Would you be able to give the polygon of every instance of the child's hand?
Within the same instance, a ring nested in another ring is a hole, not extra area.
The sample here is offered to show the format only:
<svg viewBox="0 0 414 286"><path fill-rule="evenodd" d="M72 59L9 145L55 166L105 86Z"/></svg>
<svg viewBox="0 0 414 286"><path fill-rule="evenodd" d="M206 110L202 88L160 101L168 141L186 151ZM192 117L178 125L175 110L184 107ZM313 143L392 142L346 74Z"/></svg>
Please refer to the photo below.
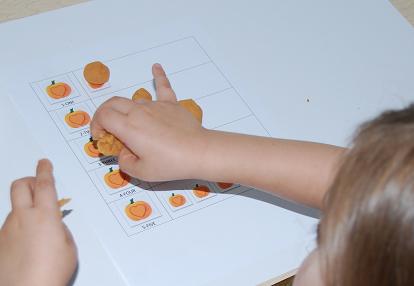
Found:
<svg viewBox="0 0 414 286"><path fill-rule="evenodd" d="M12 184L11 193L12 210L0 231L0 285L65 286L75 271L77 260L77 254L74 242L70 233L62 221L61 213L58 206L51 164L48 160L40 160L37 167L36 177L28 177L17 180Z"/></svg>
<svg viewBox="0 0 414 286"><path fill-rule="evenodd" d="M194 178L198 176L197 171L202 166L201 161L206 145L205 141L206 133L198 121L186 110L178 104L174 93L163 69L158 63L152 67L158 100L153 102L145 100L141 100L137 102L124 98L116 97L110 99L101 105L96 112L91 123L91 130L93 137L97 138L104 130L111 133L122 141L127 148L122 149L118 159L121 170L130 175L144 180L155 181Z"/></svg>

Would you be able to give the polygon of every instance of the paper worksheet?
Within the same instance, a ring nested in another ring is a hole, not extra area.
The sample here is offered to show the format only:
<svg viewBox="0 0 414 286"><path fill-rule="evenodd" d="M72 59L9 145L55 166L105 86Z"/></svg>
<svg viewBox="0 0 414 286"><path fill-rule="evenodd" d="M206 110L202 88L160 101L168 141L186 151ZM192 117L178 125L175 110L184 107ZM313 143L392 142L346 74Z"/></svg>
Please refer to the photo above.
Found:
<svg viewBox="0 0 414 286"><path fill-rule="evenodd" d="M17 106L21 106L23 114L28 114L34 126L48 126L38 131L47 154L59 166L64 166L66 175L63 179L68 195L75 200L81 200L82 211L91 221L99 237L128 284L133 285L145 284L160 285L168 283L193 285L207 274L205 282L216 273L217 258L226 259L229 267L233 267L245 257L259 256L261 246L246 249L241 254L239 246L232 248L234 231L233 225L240 223L239 231L249 228L256 232L255 219L266 219L266 207L262 202L249 199L243 194L252 189L234 183L218 182L186 181L151 183L124 176L120 173L116 157L98 157L91 148L89 123L97 107L108 98L115 96L130 98L137 89L144 88L155 95L150 67L155 61L163 64L179 99L193 98L204 111L203 125L207 128L265 136L269 135L261 122L193 36L162 44L115 58L103 60L112 73L109 82L97 89L91 88L83 77L83 67L38 79L29 83L31 90L29 104L26 96L13 97ZM304 237L310 237L313 218L279 208L278 218L293 231L295 239L289 242L292 247L305 244ZM185 277L173 274L185 267ZM171 275L156 275L160 270ZM145 260L145 266L134 261ZM207 269L200 264L213 265Z"/></svg>
<svg viewBox="0 0 414 286"><path fill-rule="evenodd" d="M379 28L364 25L359 31L347 26L350 16L361 26L365 18L354 14L356 1L314 1L308 10L320 16L304 15L302 20L296 19L297 3L262 1L254 8L248 3L234 1L211 3L188 1L152 1L97 1L0 26L1 38L8 39L2 48L1 91L9 96L29 131L26 137L36 141L46 156L54 162L60 193L73 199L74 216L83 220L85 226L74 229L85 232L98 247L89 254L82 239L81 272L89 268L82 263L82 255L87 255L90 263L110 265L124 285L253 285L295 269L314 245L316 219L313 211L232 182L187 181L151 183L121 176L115 157L97 157L90 149L89 121L98 106L112 96L130 97L138 88L145 88L155 96L150 66L157 61L164 66L179 99L193 98L204 111L203 125L207 128L265 136L307 139L336 144L345 144L351 130L363 120L386 108L402 106L411 100L414 87L405 74L414 67L414 61L408 57L414 44L412 32L384 1L378 4L371 17L376 24L392 27L381 35L368 40L363 38ZM98 89L92 89L83 77L83 66L94 60L101 60L111 71L109 82ZM348 42L360 40L360 46L350 50L336 34L339 29ZM84 275L74 284L93 285L95 277ZM326 23L318 20L332 21L331 16L336 22L330 22L336 29L332 34L324 29ZM368 1L359 10L367 12L374 1ZM95 261L89 258L100 250L103 254ZM390 53L403 43L397 57ZM334 55L335 50L348 61L341 61ZM381 46L384 37L395 39ZM327 15L326 10L342 12ZM255 23L246 23L245 19L255 19ZM376 46L376 55L369 52ZM310 23L308 28L299 23ZM111 271L102 271L103 277Z"/></svg>

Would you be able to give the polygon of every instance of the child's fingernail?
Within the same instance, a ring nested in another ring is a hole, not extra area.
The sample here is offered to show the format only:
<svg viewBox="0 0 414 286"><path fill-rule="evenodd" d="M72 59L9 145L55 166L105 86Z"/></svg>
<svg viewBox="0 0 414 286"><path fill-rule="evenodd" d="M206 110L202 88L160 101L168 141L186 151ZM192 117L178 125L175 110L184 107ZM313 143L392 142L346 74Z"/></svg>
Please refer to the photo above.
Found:
<svg viewBox="0 0 414 286"><path fill-rule="evenodd" d="M50 161L46 158L43 158L39 160L38 163L38 164L45 163L49 163L50 165Z"/></svg>
<svg viewBox="0 0 414 286"><path fill-rule="evenodd" d="M161 64L157 63L156 63L152 66L157 69L162 69L162 68Z"/></svg>
<svg viewBox="0 0 414 286"><path fill-rule="evenodd" d="M50 160L45 158L43 158L38 161L38 166L43 165L42 168L47 168L51 170L53 170L53 166Z"/></svg>

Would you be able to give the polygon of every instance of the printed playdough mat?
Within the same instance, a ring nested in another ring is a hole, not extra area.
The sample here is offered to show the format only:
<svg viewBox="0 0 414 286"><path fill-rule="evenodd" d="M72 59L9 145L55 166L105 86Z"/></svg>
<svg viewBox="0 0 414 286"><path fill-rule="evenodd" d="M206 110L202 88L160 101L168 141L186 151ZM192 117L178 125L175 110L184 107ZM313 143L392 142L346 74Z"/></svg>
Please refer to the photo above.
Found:
<svg viewBox="0 0 414 286"><path fill-rule="evenodd" d="M160 183L148 183L132 178L126 178L118 169L116 157L103 157L93 152L89 128L90 119L98 106L106 100L114 96L130 98L137 89L144 88L155 95L150 66L155 62L161 62L167 71L173 87L179 99L194 98L204 111L203 125L207 128L266 136L267 133L254 114L193 37L189 37L117 58L104 61L111 71L110 81L98 89L91 88L85 80L83 74L83 67L31 83L34 92L42 103L44 108L68 145L84 171L89 176L101 198L108 206L116 220L128 236L156 227L161 224L170 222L183 216L218 203L250 188L231 183L217 182L188 181ZM55 86L57 97L47 89L51 85ZM131 212L139 215L131 219ZM135 71L129 74L124 71Z"/></svg>
<svg viewBox="0 0 414 286"><path fill-rule="evenodd" d="M263 136L270 136L266 128L194 37L190 36L112 58L98 58L110 69L110 79L103 86L92 88L84 78L82 66L55 74L41 73L44 77L34 78L16 91L13 100L35 137L54 164L61 195L72 198L71 207L85 218L125 282L131 285L163 285L167 283L185 285L196 285L207 274L205 281L222 281L220 276L232 273L253 263L261 263L260 271L267 272L275 256L268 254L268 250L279 244L297 252L291 262L283 261L281 268L286 272L291 270L298 264L297 257L303 257L312 247L314 218L292 210L291 206L279 200L279 204L286 208L277 208L269 202L278 198L257 199L260 192L233 182L210 182L198 180L189 180L166 182L145 182L125 175L119 169L116 157L99 155L93 145L89 128L90 121L99 104L114 96L129 98L140 88L144 88L155 97L151 68L152 64L157 62L163 65L179 100L193 98L203 111L203 126L207 128ZM183 277L159 275L159 272L174 273L183 267ZM294 239L288 240L279 235L277 229L288 231ZM278 226L269 228L268 222L276 217ZM228 271L218 273L215 267L228 266ZM244 257L250 257L251 262L244 262ZM255 245L258 240L264 241L261 245ZM247 232L250 238L238 239L245 236ZM200 268L200 263L210 266ZM267 234L266 242L261 238Z"/></svg>

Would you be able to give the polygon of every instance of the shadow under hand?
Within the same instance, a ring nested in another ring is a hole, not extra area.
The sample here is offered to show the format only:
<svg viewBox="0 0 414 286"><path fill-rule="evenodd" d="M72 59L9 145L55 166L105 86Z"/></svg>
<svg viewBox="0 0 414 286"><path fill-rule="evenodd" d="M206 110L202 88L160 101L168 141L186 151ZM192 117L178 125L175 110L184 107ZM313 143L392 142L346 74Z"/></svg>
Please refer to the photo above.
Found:
<svg viewBox="0 0 414 286"><path fill-rule="evenodd" d="M200 180L178 180L180 181L158 182L148 183L152 185L152 190L156 192L186 191L184 190L193 191L195 187L206 185L216 194L232 194L249 198L261 201L299 214L318 219L320 218L320 211L316 209L290 201L281 198L267 192L235 184L231 187L227 189L223 189L219 187L218 183L202 181Z"/></svg>
<svg viewBox="0 0 414 286"><path fill-rule="evenodd" d="M67 286L71 286L75 285L76 280L79 272L79 262L78 262L75 270L72 276L67 285Z"/></svg>
<svg viewBox="0 0 414 286"><path fill-rule="evenodd" d="M290 201L286 200L269 193L255 189L250 190L242 193L239 195L262 201L291 211L297 213L310 217L318 219L320 218L320 210L316 209L303 205Z"/></svg>

